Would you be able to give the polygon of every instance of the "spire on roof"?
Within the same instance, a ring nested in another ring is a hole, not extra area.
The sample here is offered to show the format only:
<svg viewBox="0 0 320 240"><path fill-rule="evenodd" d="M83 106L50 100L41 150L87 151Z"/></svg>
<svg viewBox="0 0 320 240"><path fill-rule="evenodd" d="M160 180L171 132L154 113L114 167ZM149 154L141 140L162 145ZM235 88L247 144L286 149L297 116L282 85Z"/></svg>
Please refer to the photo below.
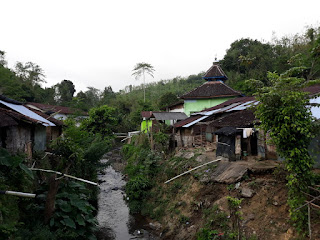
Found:
<svg viewBox="0 0 320 240"><path fill-rule="evenodd" d="M213 62L213 64L210 68L205 74L202 78L208 81L218 81L216 80L224 81L228 79L226 75L222 69L219 64L219 62Z"/></svg>

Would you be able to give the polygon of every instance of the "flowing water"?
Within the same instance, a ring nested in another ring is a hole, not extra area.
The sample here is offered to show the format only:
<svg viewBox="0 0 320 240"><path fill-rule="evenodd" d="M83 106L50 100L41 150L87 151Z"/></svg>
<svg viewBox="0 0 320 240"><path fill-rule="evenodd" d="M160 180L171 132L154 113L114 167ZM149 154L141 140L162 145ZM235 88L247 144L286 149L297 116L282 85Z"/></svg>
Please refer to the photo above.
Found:
<svg viewBox="0 0 320 240"><path fill-rule="evenodd" d="M98 176L100 184L100 192L98 198L98 215L97 217L99 225L99 232L97 236L99 240L118 240L141 239L149 240L153 239L157 239L147 231L147 223L142 217L134 217L130 215L128 207L124 199L125 197L124 187L126 183L123 176L120 172L116 172L111 166L107 166ZM112 159L119 159L120 155L115 155L115 151L112 153L107 154L100 162L105 163Z"/></svg>

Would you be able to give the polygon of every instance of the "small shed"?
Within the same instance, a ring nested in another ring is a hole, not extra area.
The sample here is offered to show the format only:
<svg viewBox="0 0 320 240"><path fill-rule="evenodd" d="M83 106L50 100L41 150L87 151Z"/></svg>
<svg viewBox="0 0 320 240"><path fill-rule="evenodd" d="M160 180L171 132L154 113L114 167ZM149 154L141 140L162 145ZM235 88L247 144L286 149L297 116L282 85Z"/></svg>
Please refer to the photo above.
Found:
<svg viewBox="0 0 320 240"><path fill-rule="evenodd" d="M232 161L236 160L237 158L236 149L236 140L238 142L237 136L241 135L242 132L243 131L234 127L224 127L214 132L217 136L218 134L217 143L216 156L221 156L227 158Z"/></svg>
<svg viewBox="0 0 320 240"><path fill-rule="evenodd" d="M161 112L143 111L145 112L141 112L141 117L142 115L143 120L141 124L141 131L144 132L152 131L156 132L159 131L160 124L164 124L168 126L172 126L174 124L179 121L187 118L186 114L182 112Z"/></svg>
<svg viewBox="0 0 320 240"><path fill-rule="evenodd" d="M13 153L22 152L26 152L30 156L33 151L45 151L48 143L47 136L47 128L55 128L55 132L54 137L55 137L61 134L62 126L62 121L54 120L55 123L51 122L50 116L43 114L37 114L36 112L32 111L24 106L19 102L1 95L0 96L0 117L5 121L1 121L0 126L0 141L1 147L5 148L9 151Z"/></svg>

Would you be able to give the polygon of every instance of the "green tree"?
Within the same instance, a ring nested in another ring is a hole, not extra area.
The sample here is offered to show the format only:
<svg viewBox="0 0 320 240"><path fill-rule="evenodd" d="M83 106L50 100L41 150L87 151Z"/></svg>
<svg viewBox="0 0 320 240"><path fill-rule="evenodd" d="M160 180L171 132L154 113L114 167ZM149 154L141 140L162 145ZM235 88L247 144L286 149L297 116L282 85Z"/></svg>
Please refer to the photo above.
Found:
<svg viewBox="0 0 320 240"><path fill-rule="evenodd" d="M114 130L117 123L116 111L115 108L110 107L106 105L90 109L89 114L89 118L85 119L82 123L81 128L93 133L99 133L104 137L108 137L112 135Z"/></svg>
<svg viewBox="0 0 320 240"><path fill-rule="evenodd" d="M21 80L26 82L32 85L33 86L42 82L46 82L45 79L45 77L43 69L38 65L34 63L30 62L28 62L24 64L21 62L17 62L15 66L15 71L17 75Z"/></svg>
<svg viewBox="0 0 320 240"><path fill-rule="evenodd" d="M261 128L270 134L272 141L276 146L278 154L285 159L285 164L289 174L287 179L289 191L288 202L290 209L291 218L295 223L298 230L304 230L307 225L307 219L306 208L297 209L303 205L306 199L304 192L308 192L308 187L311 183L311 170L313 165L313 161L308 152L308 147L312 138L314 127L312 120L312 115L308 105L309 101L306 93L300 90L306 85L306 80L303 78L292 77L298 70L302 71L306 68L294 68L281 75L274 73L269 73L268 77L272 86L260 88L256 98L260 101L255 113L261 122Z"/></svg>
<svg viewBox="0 0 320 240"><path fill-rule="evenodd" d="M106 86L101 94L101 103L104 105L109 104L115 99L116 95L113 91L111 86L108 86L107 88Z"/></svg>
<svg viewBox="0 0 320 240"><path fill-rule="evenodd" d="M178 97L173 93L172 92L168 92L168 93L163 94L160 98L158 106L159 106L159 109L163 108L171 104L173 104L179 101Z"/></svg>
<svg viewBox="0 0 320 240"><path fill-rule="evenodd" d="M76 90L75 91L75 86L72 81L68 80L64 80L59 83L55 85L56 97L58 104L63 105L69 105L72 100L74 94Z"/></svg>
<svg viewBox="0 0 320 240"><path fill-rule="evenodd" d="M154 70L155 71L154 67L150 64L142 62L143 63L137 63L134 68L133 71L135 71L131 74L137 79L138 79L142 76L143 77L143 81L144 97L144 103L145 101L145 74L147 74L151 76L151 77L155 77L153 75Z"/></svg>

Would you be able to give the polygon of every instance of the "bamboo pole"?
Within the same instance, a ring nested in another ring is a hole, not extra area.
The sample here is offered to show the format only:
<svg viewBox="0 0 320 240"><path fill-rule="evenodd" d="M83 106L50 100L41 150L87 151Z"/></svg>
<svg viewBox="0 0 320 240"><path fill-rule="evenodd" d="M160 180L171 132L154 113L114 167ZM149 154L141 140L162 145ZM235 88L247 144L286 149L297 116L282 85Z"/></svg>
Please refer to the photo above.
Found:
<svg viewBox="0 0 320 240"><path fill-rule="evenodd" d="M315 201L315 200L319 200L320 199L320 195L316 197L304 192L303 193L309 196L315 198L310 201L306 201L306 203L299 207L294 210L295 211L296 211L309 204Z"/></svg>
<svg viewBox="0 0 320 240"><path fill-rule="evenodd" d="M98 183L93 182L91 181L76 177L66 174L56 171L44 169L34 168L28 168L31 170L36 171L40 171L44 172L53 173L60 175L63 175L61 176L70 178L83 182L93 185L98 186Z"/></svg>
<svg viewBox="0 0 320 240"><path fill-rule="evenodd" d="M6 191L0 190L0 194L11 195L20 197L35 198L36 196L36 194L27 193L12 191Z"/></svg>
<svg viewBox="0 0 320 240"><path fill-rule="evenodd" d="M311 224L310 208L310 204L308 204L308 221L309 235L309 239L311 240L312 239Z"/></svg>
<svg viewBox="0 0 320 240"><path fill-rule="evenodd" d="M217 162L223 159L221 158L219 159L217 159L203 164L192 169L187 171L172 178L166 181L165 184L166 184L180 177L193 171L199 168L212 163Z"/></svg>

